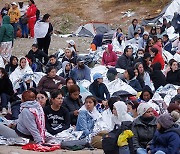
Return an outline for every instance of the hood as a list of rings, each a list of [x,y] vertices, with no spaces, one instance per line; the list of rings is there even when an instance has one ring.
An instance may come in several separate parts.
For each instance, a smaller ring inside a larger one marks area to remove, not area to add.
[[[162,48],[162,46],[161,42],[157,42],[157,43],[152,46],[154,47],[158,47]]]
[[[68,63],[69,65],[69,62],[68,61],[64,61],[62,64],[62,68],[65,75],[65,68]]]
[[[102,46],[103,34],[99,34],[95,35],[95,36],[92,43],[96,45],[98,47]]]
[[[40,104],[36,101],[28,101],[21,103],[21,107],[22,109],[25,108],[39,108]]]
[[[108,44],[108,49],[109,53],[111,53],[113,49],[113,46],[110,44]]]
[[[143,93],[145,92],[149,92],[151,96],[151,99],[153,97],[153,93],[151,89],[147,84],[143,89],[141,94],[140,97],[143,101]]]
[[[121,123],[123,121],[133,121],[133,119],[127,112],[127,106],[123,101],[119,101],[115,103],[114,104],[114,105],[116,109],[118,117],[118,121]]]
[[[160,63],[158,62],[152,65],[153,71],[157,71],[157,70],[161,71],[161,67],[162,67]]]
[[[6,16],[3,17],[3,24],[10,24],[10,17],[6,15]]]
[[[173,127],[170,128],[165,131],[166,132],[174,132],[178,134],[179,136],[180,134],[180,126],[178,124],[174,124]]]

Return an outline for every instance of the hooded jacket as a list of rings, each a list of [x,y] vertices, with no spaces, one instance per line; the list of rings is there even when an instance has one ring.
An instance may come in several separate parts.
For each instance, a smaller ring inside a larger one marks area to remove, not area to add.
[[[161,65],[161,70],[165,69],[164,68],[165,63],[163,58],[161,54],[159,53],[157,53],[153,59],[151,66],[152,65],[156,63],[160,63]]]
[[[154,154],[158,151],[160,150],[161,151],[165,152],[167,154],[179,154],[180,150],[179,152],[180,146],[180,129],[179,125],[174,125],[174,126],[166,130],[162,133],[161,133],[158,131],[156,131],[153,138],[152,143],[150,147],[151,153]]]
[[[18,58],[14,56],[11,56],[10,61],[5,67],[6,72],[9,74],[10,74],[18,67],[18,63],[17,65],[13,65],[12,62],[14,58]]]
[[[132,125],[132,130],[134,134],[133,139],[133,144],[135,151],[139,148],[143,148],[146,149],[147,144],[151,141],[153,137],[156,130],[157,125],[156,122],[156,118],[153,118],[151,122],[146,123],[141,120],[141,117],[137,117],[139,118],[135,119]]]
[[[57,71],[61,69],[62,67],[62,63],[56,59],[56,60],[55,64],[51,64],[49,61],[46,66],[46,70],[50,67],[52,66],[56,68],[57,70]]]
[[[3,23],[0,29],[0,43],[3,42],[13,41],[14,34],[14,30],[12,25],[10,23],[10,17],[8,16],[4,16],[3,19]]]
[[[180,70],[177,70],[173,72],[171,69],[167,74],[166,80],[167,82],[168,83],[176,85],[179,85],[180,87]]]
[[[29,8],[28,8],[26,13],[28,18],[36,18],[36,13],[37,9],[35,4],[31,4],[33,5],[29,6]]]
[[[33,109],[37,109],[38,113],[44,115],[44,114],[43,110],[39,103],[35,101],[28,101],[21,104],[21,110],[22,110],[19,116],[16,127],[17,131],[16,131],[18,135],[18,131],[19,132],[23,134],[28,136],[32,136],[35,142],[38,143],[43,143],[44,141],[44,140],[39,130],[39,126],[38,126],[36,117],[34,115],[30,110]],[[45,121],[44,117],[42,117],[42,122],[44,125],[41,125],[41,129],[43,129],[42,131],[46,130],[45,129]]]
[[[162,46],[161,42],[157,42],[157,43],[153,45],[153,49],[154,48],[158,49],[158,54],[159,52],[162,56]]]
[[[130,67],[132,67],[133,60],[132,62],[131,57],[127,57],[125,53],[118,58],[115,68],[116,67],[117,68],[126,69]]]
[[[153,93],[151,89],[147,84],[143,89],[141,95],[140,94],[140,99],[144,101],[143,98],[143,93],[145,92],[149,92],[150,94],[151,99],[153,97]]]
[[[76,79],[76,75],[74,71],[74,70],[71,69],[69,72],[66,72],[65,68],[67,64],[71,63],[67,61],[64,61],[62,64],[62,69],[63,69],[62,73],[59,74],[59,76],[63,77],[65,79],[69,77],[74,78],[72,79]]]
[[[117,61],[117,57],[116,53],[112,51],[112,47],[113,49],[112,45],[108,44],[108,47],[109,53],[105,52],[103,54],[102,61],[102,65],[106,65],[115,66]]]

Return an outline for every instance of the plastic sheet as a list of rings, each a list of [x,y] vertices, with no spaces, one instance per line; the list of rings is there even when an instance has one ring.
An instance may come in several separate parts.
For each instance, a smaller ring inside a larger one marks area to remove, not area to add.
[[[20,138],[6,138],[2,136],[0,136],[0,145],[24,145],[28,143],[29,143],[29,139],[22,138],[18,137]]]

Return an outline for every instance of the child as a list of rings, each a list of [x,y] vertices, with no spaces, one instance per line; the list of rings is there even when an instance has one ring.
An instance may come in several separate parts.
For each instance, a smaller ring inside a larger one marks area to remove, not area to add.
[[[68,129],[70,126],[70,115],[68,111],[65,107],[62,106],[63,98],[63,94],[61,90],[56,90],[51,93],[51,105],[44,108],[45,118],[46,124],[45,122],[46,128],[47,130],[50,134],[55,135],[63,131],[64,130]]]
[[[152,144],[149,149],[148,154],[179,154],[180,142],[180,128],[178,125],[174,125],[173,118],[168,114],[162,114],[157,120],[157,130],[154,135],[152,142]]]

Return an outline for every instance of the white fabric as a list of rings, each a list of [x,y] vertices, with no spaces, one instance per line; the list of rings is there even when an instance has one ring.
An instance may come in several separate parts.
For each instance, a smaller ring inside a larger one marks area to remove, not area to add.
[[[5,68],[4,62],[2,57],[0,55],[0,67]]]
[[[12,41],[7,41],[9,42],[1,42],[0,47],[0,54],[4,60],[5,59],[8,63],[10,60],[10,58],[12,54]]]
[[[122,40],[122,44],[120,45],[117,39],[118,38],[114,38],[112,41],[113,51],[118,52],[122,52],[123,53],[125,48],[125,44],[124,40]]]
[[[112,117],[113,115],[110,109],[109,108],[107,109],[106,110],[102,112],[102,117],[103,121],[107,124],[109,130],[112,130],[113,129],[112,122]]]
[[[22,8],[18,7],[19,10],[22,17],[27,11],[28,7],[28,5],[23,5],[23,7]]]
[[[19,66],[11,73],[9,77],[13,85],[14,90],[15,89],[18,89],[19,87],[19,82],[23,79],[24,75],[30,74],[33,75],[33,72],[29,65],[27,59],[26,61],[26,65],[24,69],[23,69]]]
[[[47,22],[43,22],[37,21],[34,27],[35,37],[36,38],[44,38],[48,32],[49,27],[49,23]]]
[[[124,82],[120,79],[119,78],[111,82],[106,85],[111,95],[115,92],[122,90],[126,91],[133,95],[137,95],[137,91],[136,91],[129,85]]]
[[[116,107],[117,114],[118,116],[113,115],[112,118],[112,125],[114,128],[115,123],[116,124],[122,125],[120,124],[124,121],[133,121],[133,117],[130,116],[127,112],[127,106],[124,102],[120,101],[119,101],[115,103],[114,104],[115,109]]]

